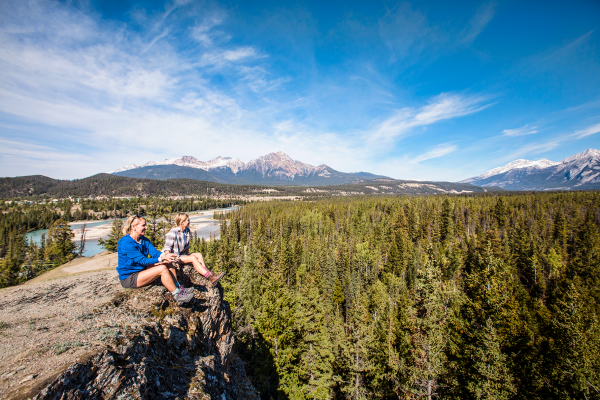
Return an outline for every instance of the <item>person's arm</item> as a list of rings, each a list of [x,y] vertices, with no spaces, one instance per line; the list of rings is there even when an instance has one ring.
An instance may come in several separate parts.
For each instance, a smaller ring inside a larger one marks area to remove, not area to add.
[[[163,252],[167,251],[172,253],[175,244],[176,238],[176,231],[172,228],[167,234],[166,236],[165,243],[162,250]]]
[[[161,256],[163,253],[158,251],[148,239],[144,237],[145,240],[147,245],[148,253],[153,260],[155,258],[161,261]]]
[[[128,258],[135,264],[140,265],[145,267],[159,262],[159,256],[162,254],[156,250],[148,240],[148,245],[151,246],[152,253],[150,253],[151,258],[147,258],[147,255],[143,254],[138,248],[131,243],[126,243],[127,245],[123,247],[122,251],[124,256]]]

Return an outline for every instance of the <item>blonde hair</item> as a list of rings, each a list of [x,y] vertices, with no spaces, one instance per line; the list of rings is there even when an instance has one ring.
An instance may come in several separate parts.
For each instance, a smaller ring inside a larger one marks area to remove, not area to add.
[[[141,216],[136,215],[132,215],[127,218],[123,225],[122,231],[124,235],[126,235],[130,233],[131,229],[135,226],[139,224],[139,220],[146,220]],[[137,220],[138,222],[134,224],[133,222]]]
[[[180,224],[190,217],[185,213],[178,213],[174,220],[176,226],[180,226]]]

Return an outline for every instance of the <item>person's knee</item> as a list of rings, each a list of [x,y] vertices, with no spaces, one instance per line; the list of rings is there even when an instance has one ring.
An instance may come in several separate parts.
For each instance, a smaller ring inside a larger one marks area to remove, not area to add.
[[[169,270],[166,265],[161,265],[156,268],[159,268],[159,273],[162,275],[166,273],[169,273]]]

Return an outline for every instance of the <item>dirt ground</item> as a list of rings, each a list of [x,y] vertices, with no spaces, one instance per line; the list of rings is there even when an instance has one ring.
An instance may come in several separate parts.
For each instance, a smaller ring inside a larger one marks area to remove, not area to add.
[[[140,325],[145,321],[128,313],[115,312],[115,308],[105,309],[101,306],[111,300],[121,289],[116,271],[116,254],[105,253],[89,258],[80,258],[21,285],[0,290],[0,398],[25,398],[32,388],[45,386],[69,365],[81,357],[98,351],[106,341],[118,334],[120,330]]]
[[[91,257],[83,257],[77,258],[59,267],[52,270],[29,281],[18,287],[24,287],[33,284],[82,272],[86,272],[100,270],[116,270],[118,256],[117,253],[111,253],[107,251],[103,252]]]

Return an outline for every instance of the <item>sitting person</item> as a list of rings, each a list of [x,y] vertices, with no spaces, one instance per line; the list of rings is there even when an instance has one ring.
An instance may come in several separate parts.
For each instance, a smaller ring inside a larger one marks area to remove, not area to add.
[[[202,254],[198,253],[189,254],[190,231],[189,228],[190,223],[189,216],[184,213],[179,213],[175,218],[175,222],[176,226],[167,233],[165,244],[162,250],[165,253],[171,253],[179,257],[177,259],[183,263],[191,263],[198,273],[205,277],[213,286],[226,274],[223,272],[217,275],[211,272],[206,266]]]
[[[144,235],[147,228],[145,218],[138,216],[129,216],[123,228],[124,237],[118,241],[118,263],[117,270],[122,288],[137,288],[145,286],[153,282],[160,277],[161,282],[173,295],[177,303],[181,304],[190,301],[194,296],[193,290],[186,289],[179,285],[176,276],[176,270],[173,264],[177,260],[176,255],[158,252],[152,244]]]

